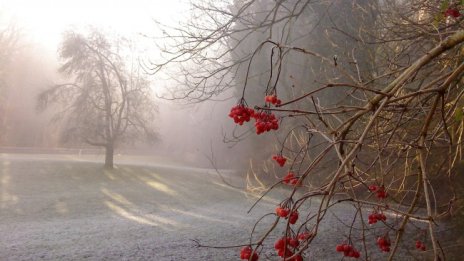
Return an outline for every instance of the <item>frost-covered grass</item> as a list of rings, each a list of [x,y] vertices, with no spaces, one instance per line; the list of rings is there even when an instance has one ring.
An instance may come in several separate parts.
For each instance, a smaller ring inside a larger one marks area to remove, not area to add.
[[[172,162],[130,158],[121,158],[117,161],[126,163],[111,171],[104,170],[101,163],[94,161],[93,156],[78,157],[67,155],[8,155],[2,154],[0,160],[0,260],[193,260],[238,260],[239,248],[231,249],[197,248],[191,239],[197,239],[205,245],[235,245],[248,243],[249,234],[255,221],[264,214],[271,212],[288,191],[278,189],[263,200],[250,214],[245,213],[257,198],[223,184],[213,171],[179,166]],[[321,224],[319,236],[306,254],[306,260],[340,260],[341,256],[334,251],[334,246],[342,240],[347,227],[334,225],[340,220],[351,221],[352,208],[348,205],[340,205],[328,214],[328,221]],[[273,241],[280,235],[273,233],[259,260],[279,260],[272,249]],[[258,232],[267,227],[274,219],[271,215],[258,226]],[[242,178],[228,176],[228,181],[241,187]],[[376,255],[373,260],[384,260],[387,255]],[[400,260],[413,260],[406,257]]]
[[[251,225],[258,215],[247,215],[246,211],[254,199],[249,197],[241,191],[223,185],[211,170],[171,166],[163,162],[150,162],[151,166],[147,167],[139,165],[120,165],[113,171],[104,170],[101,163],[91,162],[91,159],[71,160],[72,156],[16,155],[3,155],[0,159],[0,260],[84,260],[236,260],[238,249],[222,250],[203,248],[194,248],[191,239],[199,239],[206,244],[237,244],[246,239]]]

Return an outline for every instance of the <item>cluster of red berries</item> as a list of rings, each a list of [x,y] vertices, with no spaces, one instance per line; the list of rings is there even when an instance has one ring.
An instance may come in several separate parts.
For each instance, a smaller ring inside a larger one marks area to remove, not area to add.
[[[254,254],[253,251],[253,250],[250,246],[246,246],[242,248],[240,254],[240,258],[246,260],[250,260],[250,256],[252,261],[258,261],[259,257],[259,255],[255,252]],[[252,256],[252,252],[253,254]]]
[[[461,15],[460,11],[456,8],[449,8],[444,12],[444,16],[446,17],[450,17],[457,18],[461,16]]]
[[[267,112],[261,111],[263,112],[258,112],[254,113],[255,122],[256,132],[258,135],[265,132],[269,132],[271,130],[276,130],[279,128],[279,124],[277,119],[273,113]]]
[[[379,213],[374,211],[373,213],[369,214],[368,219],[368,223],[370,224],[374,224],[378,221],[380,220],[381,221],[386,221],[386,217],[383,213]]]
[[[233,118],[235,123],[241,125],[243,125],[244,122],[249,122],[252,117],[254,117],[255,113],[253,109],[251,108],[249,108],[242,104],[238,104],[232,108],[229,114],[229,117]]]
[[[295,177],[295,175],[292,171],[288,172],[286,176],[283,177],[282,182],[285,184],[298,185],[299,178]]]
[[[299,246],[299,242],[297,238],[293,238],[287,237],[288,238],[283,237],[275,242],[274,247],[280,257],[285,258],[292,256],[294,254],[290,248],[289,250],[289,246],[295,249]],[[296,261],[302,261],[303,259],[301,255],[297,255],[291,259],[287,259],[287,260]]]
[[[417,240],[415,245],[416,247],[416,249],[418,249],[422,251],[425,251],[426,249],[426,247],[424,243],[423,243],[419,240]]]
[[[359,251],[355,249],[352,245],[346,244],[340,244],[336,246],[336,251],[339,252],[343,252],[344,256],[348,257],[359,258],[360,256],[360,255]]]
[[[269,95],[265,96],[265,102],[270,103],[275,105],[279,105],[281,104],[281,100],[277,98],[278,97],[274,94],[275,95]]]
[[[252,117],[256,120],[255,124],[256,132],[258,135],[262,133],[267,132],[271,130],[276,130],[279,128],[279,124],[278,120],[274,114],[268,111],[255,112],[253,109],[248,107],[241,103],[231,108],[229,115],[233,119],[236,124],[243,125],[244,122],[249,122]]]
[[[391,244],[389,239],[384,237],[378,237],[377,240],[377,244],[381,250],[381,251],[385,252],[389,252],[390,250],[390,246]]]
[[[274,160],[279,164],[279,166],[283,167],[284,166],[286,162],[286,157],[285,159],[282,155],[278,154],[280,155],[275,155],[271,158]]]
[[[291,224],[295,224],[299,217],[299,214],[297,210],[293,211],[291,211],[287,208],[283,208],[279,206],[277,207],[276,207],[275,211],[277,215],[278,216],[284,218],[289,218],[289,223]]]
[[[367,188],[372,192],[376,192],[376,195],[378,199],[385,199],[387,196],[387,194],[385,190],[384,186],[371,185]]]

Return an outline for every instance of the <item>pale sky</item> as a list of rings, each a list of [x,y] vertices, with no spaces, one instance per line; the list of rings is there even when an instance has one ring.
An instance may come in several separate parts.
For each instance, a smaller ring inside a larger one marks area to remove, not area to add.
[[[4,20],[10,18],[20,27],[23,32],[34,40],[52,48],[56,47],[60,40],[61,34],[64,30],[73,26],[84,26],[91,25],[104,28],[104,29],[128,36],[137,32],[152,33],[154,29],[153,19],[169,24],[174,23],[179,19],[181,15],[185,15],[188,8],[187,0],[0,0],[0,14]]]

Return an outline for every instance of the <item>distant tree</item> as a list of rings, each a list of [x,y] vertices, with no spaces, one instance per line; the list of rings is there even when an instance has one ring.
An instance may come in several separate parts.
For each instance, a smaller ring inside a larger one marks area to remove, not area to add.
[[[6,115],[8,107],[8,87],[9,89],[8,75],[10,74],[11,66],[11,62],[15,54],[19,48],[20,33],[18,29],[12,24],[5,25],[7,26],[0,25],[0,129],[2,134],[3,134],[7,126],[7,119]],[[4,135],[0,135],[0,143],[3,139]]]
[[[105,168],[113,168],[113,158],[114,150],[117,144],[134,140],[143,137],[148,141],[154,141],[156,137],[153,126],[156,107],[152,98],[150,83],[139,69],[136,63],[124,58],[123,54],[127,49],[121,48],[127,46],[122,39],[111,41],[101,32],[93,31],[87,35],[71,31],[65,34],[59,50],[59,57],[63,60],[59,72],[73,80],[69,83],[58,84],[40,93],[38,100],[38,109],[43,110],[53,103],[63,106],[63,110],[56,114],[57,118],[64,121],[63,135],[64,141],[76,141],[105,148]]]

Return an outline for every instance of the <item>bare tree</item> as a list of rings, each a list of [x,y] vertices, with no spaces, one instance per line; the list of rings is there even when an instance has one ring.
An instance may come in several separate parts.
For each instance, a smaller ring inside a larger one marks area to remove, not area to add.
[[[155,73],[173,64],[180,64],[183,75],[183,87],[175,98],[199,100],[206,99],[229,88],[237,88],[238,103],[230,113],[239,124],[255,119],[254,127],[244,128],[248,134],[255,127],[259,135],[277,117],[279,124],[271,128],[282,132],[274,144],[278,149],[272,158],[284,169],[268,167],[264,172],[274,170],[277,181],[263,188],[267,190],[280,185],[289,185],[291,190],[277,207],[273,224],[263,231],[253,231],[250,241],[241,251],[242,259],[254,260],[273,243],[268,240],[279,224],[284,223],[283,241],[274,242],[277,254],[287,260],[300,260],[318,234],[321,223],[329,219],[328,211],[343,201],[353,206],[353,217],[339,245],[333,249],[345,256],[369,259],[387,251],[389,261],[403,249],[411,255],[426,255],[435,260],[444,260],[445,252],[440,244],[437,223],[441,217],[454,214],[462,201],[462,192],[456,191],[455,180],[462,158],[463,116],[463,52],[464,33],[462,13],[464,5],[463,1],[417,0],[348,1],[336,0],[319,1],[303,0],[263,1],[257,0],[237,1],[195,1],[192,20],[178,28],[165,28],[173,44],[166,49],[167,60],[153,61],[151,69]],[[425,228],[414,225],[410,237],[405,237],[409,223],[419,220],[427,224]],[[316,196],[317,212],[303,213],[305,208]],[[427,244],[433,250],[425,252]],[[288,240],[298,240],[290,245]],[[282,101],[271,100],[272,96]]]
[[[123,44],[122,39],[111,42],[105,35],[98,31],[93,31],[89,34],[85,35],[74,32],[67,32],[64,36],[59,52],[59,56],[63,61],[59,71],[72,79],[71,83],[58,84],[42,92],[38,99],[38,105],[40,109],[44,109],[51,103],[58,103],[65,107],[57,116],[65,121],[63,132],[65,140],[80,141],[91,145],[105,148],[105,167],[113,169],[113,157],[115,146],[120,143],[145,136],[148,141],[154,141],[156,136],[153,128],[154,116],[156,109],[151,92],[150,83],[134,63],[127,65],[128,61],[123,55]]]
[[[7,127],[7,111],[9,106],[8,91],[10,83],[8,81],[8,77],[12,70],[11,66],[13,57],[18,52],[19,48],[20,33],[18,29],[13,24],[9,24],[5,26],[1,26],[0,33],[0,130],[4,131]],[[0,142],[4,139],[2,134],[0,137]]]

